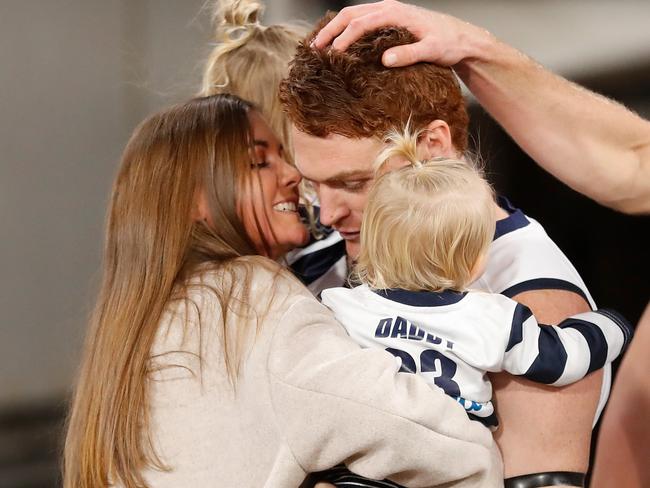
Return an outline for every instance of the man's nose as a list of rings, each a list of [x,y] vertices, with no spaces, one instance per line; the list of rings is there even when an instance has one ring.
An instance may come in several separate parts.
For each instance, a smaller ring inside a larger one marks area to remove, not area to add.
[[[320,205],[320,223],[326,226],[334,226],[343,218],[349,214],[349,210],[342,199],[339,196],[337,191],[326,187],[326,185],[320,185],[318,194]]]

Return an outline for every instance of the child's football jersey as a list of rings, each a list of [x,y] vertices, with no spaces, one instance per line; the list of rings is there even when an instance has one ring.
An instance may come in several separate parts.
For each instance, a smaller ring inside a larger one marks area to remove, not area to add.
[[[546,384],[561,386],[574,382],[615,359],[632,337],[632,329],[623,318],[614,312],[605,310],[581,313],[566,319],[557,326],[540,325],[528,308],[502,295],[483,292],[418,292],[402,290],[372,290],[364,285],[352,289],[336,288],[323,291],[322,300],[334,313],[353,339],[364,347],[382,347],[401,360],[401,371],[420,374],[431,384],[441,388],[463,406],[470,416],[490,427],[498,425],[492,402],[492,389],[486,373],[504,371]]]

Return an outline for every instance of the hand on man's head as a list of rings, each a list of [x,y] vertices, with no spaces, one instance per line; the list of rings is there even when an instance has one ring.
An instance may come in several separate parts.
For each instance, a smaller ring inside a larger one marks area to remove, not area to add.
[[[344,51],[365,33],[387,26],[397,26],[406,28],[420,40],[416,43],[390,48],[384,53],[382,59],[384,65],[388,67],[400,67],[422,62],[431,62],[445,66],[453,66],[468,58],[474,57],[482,41],[492,37],[487,31],[453,17],[416,6],[401,3],[395,0],[384,0],[376,3],[363,4],[344,8],[315,37],[312,44],[315,48],[321,49],[331,44],[332,48]]]

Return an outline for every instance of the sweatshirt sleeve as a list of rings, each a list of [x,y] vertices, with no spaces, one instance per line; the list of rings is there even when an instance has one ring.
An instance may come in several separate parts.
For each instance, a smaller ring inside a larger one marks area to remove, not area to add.
[[[351,340],[329,311],[314,299],[306,298],[298,301],[285,313],[272,338],[268,358],[269,385],[275,417],[293,456],[306,472],[318,472],[344,462],[351,471],[371,479],[388,479],[409,487],[431,487],[439,485],[465,487],[485,487],[502,486],[503,480],[500,456],[489,431],[478,423],[470,421],[462,408],[440,390],[430,387],[417,375],[397,373],[398,368],[393,356],[381,349],[362,349]]]
[[[566,319],[556,326],[540,325],[527,307],[517,303],[513,316],[510,334],[503,361],[503,369],[511,374],[522,375],[530,380],[555,386],[563,386],[577,381],[614,360],[631,340],[632,328],[626,320],[615,312],[608,310],[599,310],[577,314]]]

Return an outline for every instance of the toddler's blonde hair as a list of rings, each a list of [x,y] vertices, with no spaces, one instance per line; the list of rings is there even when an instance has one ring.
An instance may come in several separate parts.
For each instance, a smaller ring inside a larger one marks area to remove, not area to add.
[[[377,158],[375,169],[381,173],[387,162],[396,159],[408,162],[406,166],[383,174],[371,189],[361,228],[361,249],[356,269],[357,279],[375,289],[398,289],[438,291],[449,289],[460,291],[465,290],[472,280],[477,263],[486,253],[495,233],[494,192],[482,175],[482,171],[471,161],[439,158],[425,161],[419,159],[417,143],[420,133],[412,133],[407,126],[403,133],[392,132],[388,138],[389,145]]]

